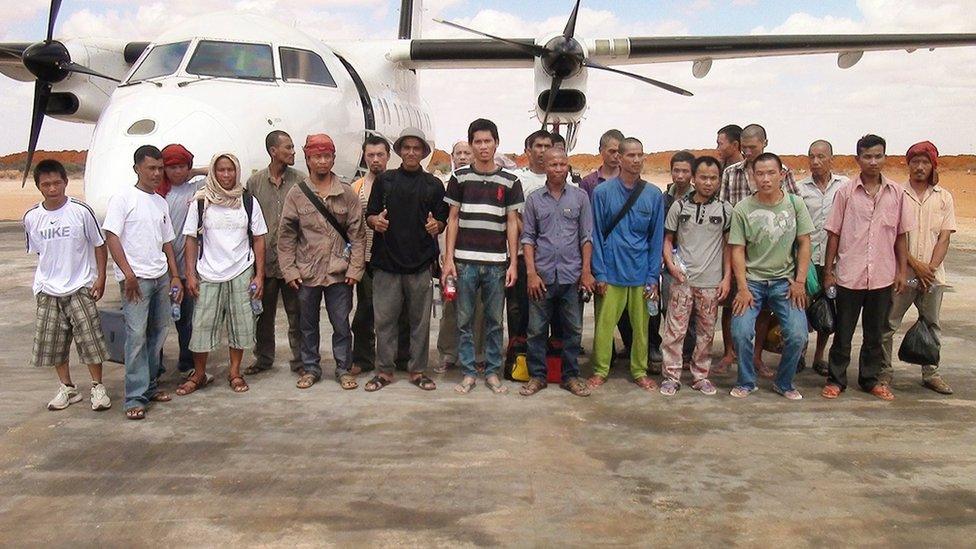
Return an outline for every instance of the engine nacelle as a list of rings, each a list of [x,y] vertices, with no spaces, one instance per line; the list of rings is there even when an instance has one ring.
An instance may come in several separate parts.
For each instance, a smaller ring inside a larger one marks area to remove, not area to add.
[[[557,94],[548,118],[550,124],[557,124],[566,125],[578,123],[582,118],[588,106],[586,93],[587,79],[587,70],[584,66],[564,79]],[[541,58],[536,58],[534,64],[536,109],[536,113],[540,121],[545,118],[553,77],[545,66],[545,60]],[[538,44],[545,45],[552,37],[537,40]]]
[[[102,111],[118,83],[102,78],[76,73],[72,73],[65,79],[53,85],[51,98],[46,114],[58,119],[76,122],[92,123],[97,121]],[[126,60],[125,51],[128,41],[96,39],[70,40],[63,41],[72,61],[88,67],[98,72],[121,80],[128,72],[131,66]]]

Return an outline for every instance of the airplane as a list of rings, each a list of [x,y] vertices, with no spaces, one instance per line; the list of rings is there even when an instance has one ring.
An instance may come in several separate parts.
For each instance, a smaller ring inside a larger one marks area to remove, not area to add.
[[[976,45],[976,34],[800,35],[584,38],[575,34],[581,0],[576,0],[564,30],[532,38],[503,38],[447,21],[438,22],[480,36],[472,39],[424,39],[419,36],[423,0],[401,0],[398,39],[322,40],[268,17],[232,11],[198,16],[160,34],[151,42],[98,38],[54,39],[54,31],[62,0],[51,0],[46,39],[35,43],[0,43],[0,74],[35,85],[25,182],[45,116],[95,125],[84,176],[85,198],[101,218],[111,196],[133,181],[131,154],[139,145],[181,143],[202,159],[222,151],[235,151],[247,174],[268,164],[263,138],[270,130],[286,130],[300,145],[306,134],[327,131],[337,144],[335,173],[348,180],[365,170],[360,147],[369,132],[395,138],[405,127],[417,127],[432,137],[435,122],[418,89],[417,72],[424,69],[525,68],[535,72],[534,108],[542,127],[564,133],[571,150],[587,105],[587,77],[590,70],[610,71],[677,94],[692,95],[682,88],[617,68],[624,65],[690,61],[694,77],[705,78],[715,60],[754,57],[835,53],[840,69],[851,68],[869,51],[966,46]]]

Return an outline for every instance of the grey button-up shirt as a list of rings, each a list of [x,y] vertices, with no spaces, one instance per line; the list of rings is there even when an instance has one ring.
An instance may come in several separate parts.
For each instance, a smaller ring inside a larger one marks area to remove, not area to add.
[[[305,174],[291,167],[286,167],[280,185],[275,184],[270,177],[269,167],[259,171],[249,178],[246,184],[247,188],[260,204],[267,226],[268,232],[265,236],[265,278],[284,278],[278,260],[277,246],[279,223],[282,210],[288,192],[292,187],[306,178]]]
[[[834,201],[838,189],[848,182],[848,178],[835,174],[832,174],[825,193],[821,190],[811,176],[797,182],[798,192],[807,207],[815,227],[815,232],[811,234],[812,262],[818,266],[824,266],[827,238],[827,233],[824,227]]]
[[[590,242],[593,225],[592,211],[587,193],[578,187],[567,185],[557,200],[546,186],[533,192],[527,197],[523,213],[523,232],[520,243],[535,246],[535,269],[546,284],[570,284],[579,281],[582,271],[582,247],[586,242]]]

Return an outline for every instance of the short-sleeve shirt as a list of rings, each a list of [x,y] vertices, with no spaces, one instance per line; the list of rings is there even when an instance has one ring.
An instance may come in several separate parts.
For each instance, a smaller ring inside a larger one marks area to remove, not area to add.
[[[723,171],[719,195],[720,199],[727,201],[734,206],[739,202],[756,191],[751,175],[751,171],[744,160],[726,167]],[[798,189],[791,168],[783,165],[784,174],[781,184],[784,191],[793,194],[798,194]]]
[[[252,266],[254,259],[247,232],[248,227],[246,210],[243,203],[235,208],[214,204],[208,204],[204,210],[203,230],[201,237],[204,243],[202,257],[198,258],[196,266],[199,277],[208,282],[224,282],[234,279]],[[254,200],[251,221],[251,231],[254,236],[266,235],[268,231],[259,201]],[[184,236],[196,236],[198,225],[198,207],[191,207],[183,231]]]
[[[898,267],[895,252],[895,243],[898,235],[914,230],[916,226],[915,216],[904,193],[904,188],[881,175],[882,183],[874,197],[866,193],[860,174],[837,191],[825,229],[839,237],[835,270],[837,284],[850,290],[874,290],[884,288],[894,283]]]
[[[170,217],[173,225],[174,233],[173,249],[180,277],[185,279],[184,268],[185,237],[182,232],[189,208],[195,194],[205,183],[205,177],[198,176],[180,185],[173,185],[165,197],[165,199],[169,207]]]
[[[155,279],[164,275],[168,270],[167,258],[162,249],[163,245],[174,240],[174,232],[166,200],[158,194],[145,192],[133,185],[122,190],[109,200],[102,229],[118,236],[130,267],[137,278],[148,279]],[[115,277],[117,281],[123,281],[125,276],[122,270],[116,264],[115,269]]]
[[[732,209],[731,205],[714,197],[704,204],[699,204],[690,197],[676,200],[669,209],[665,222],[665,231],[674,234],[674,241],[681,258],[687,268],[686,274],[690,285],[696,288],[714,288],[720,285],[723,275],[724,234],[730,230],[732,217]]]
[[[500,168],[490,173],[479,173],[471,166],[457,169],[449,183],[444,200],[450,205],[459,207],[459,228],[455,244],[454,259],[463,262],[504,265],[508,259],[506,225],[508,212],[520,210],[524,201],[521,184],[517,176],[511,172]]]
[[[920,201],[910,184],[906,184],[905,194],[910,199],[905,202],[914,210],[917,221],[916,229],[908,233],[908,250],[912,257],[921,262],[928,264],[931,260],[936,244],[942,231],[956,232],[957,228],[954,211],[954,200],[949,191],[938,185],[927,188]],[[940,284],[947,284],[946,270],[943,261],[935,271],[936,281]]]
[[[83,288],[91,286],[97,277],[97,267],[93,248],[105,244],[92,209],[81,201],[70,198],[59,209],[50,211],[45,209],[42,204],[36,205],[25,214],[24,221],[28,252],[39,256],[33,284],[33,293],[60,297],[69,295]]]
[[[774,205],[764,205],[753,195],[747,197],[734,207],[728,244],[746,246],[746,271],[747,279],[761,281],[791,278],[795,276],[796,263],[794,253],[794,246],[797,236],[814,233],[814,226],[804,202],[794,195],[785,193],[782,199]]]

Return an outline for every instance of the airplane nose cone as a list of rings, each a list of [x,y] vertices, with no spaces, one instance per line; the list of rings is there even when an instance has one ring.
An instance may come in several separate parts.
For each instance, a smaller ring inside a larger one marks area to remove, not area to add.
[[[141,84],[131,88],[124,88],[120,91],[131,92],[120,97],[114,96],[109,105],[100,118],[89,149],[85,175],[85,200],[103,217],[109,199],[122,188],[135,184],[136,176],[133,170],[133,153],[141,145],[153,145],[161,149],[172,142],[181,144],[194,154],[194,167],[206,166],[212,155],[218,152],[237,151],[244,145],[233,138],[242,134],[227,117],[207,104],[163,90],[142,90],[134,94],[135,88],[151,85]]]

